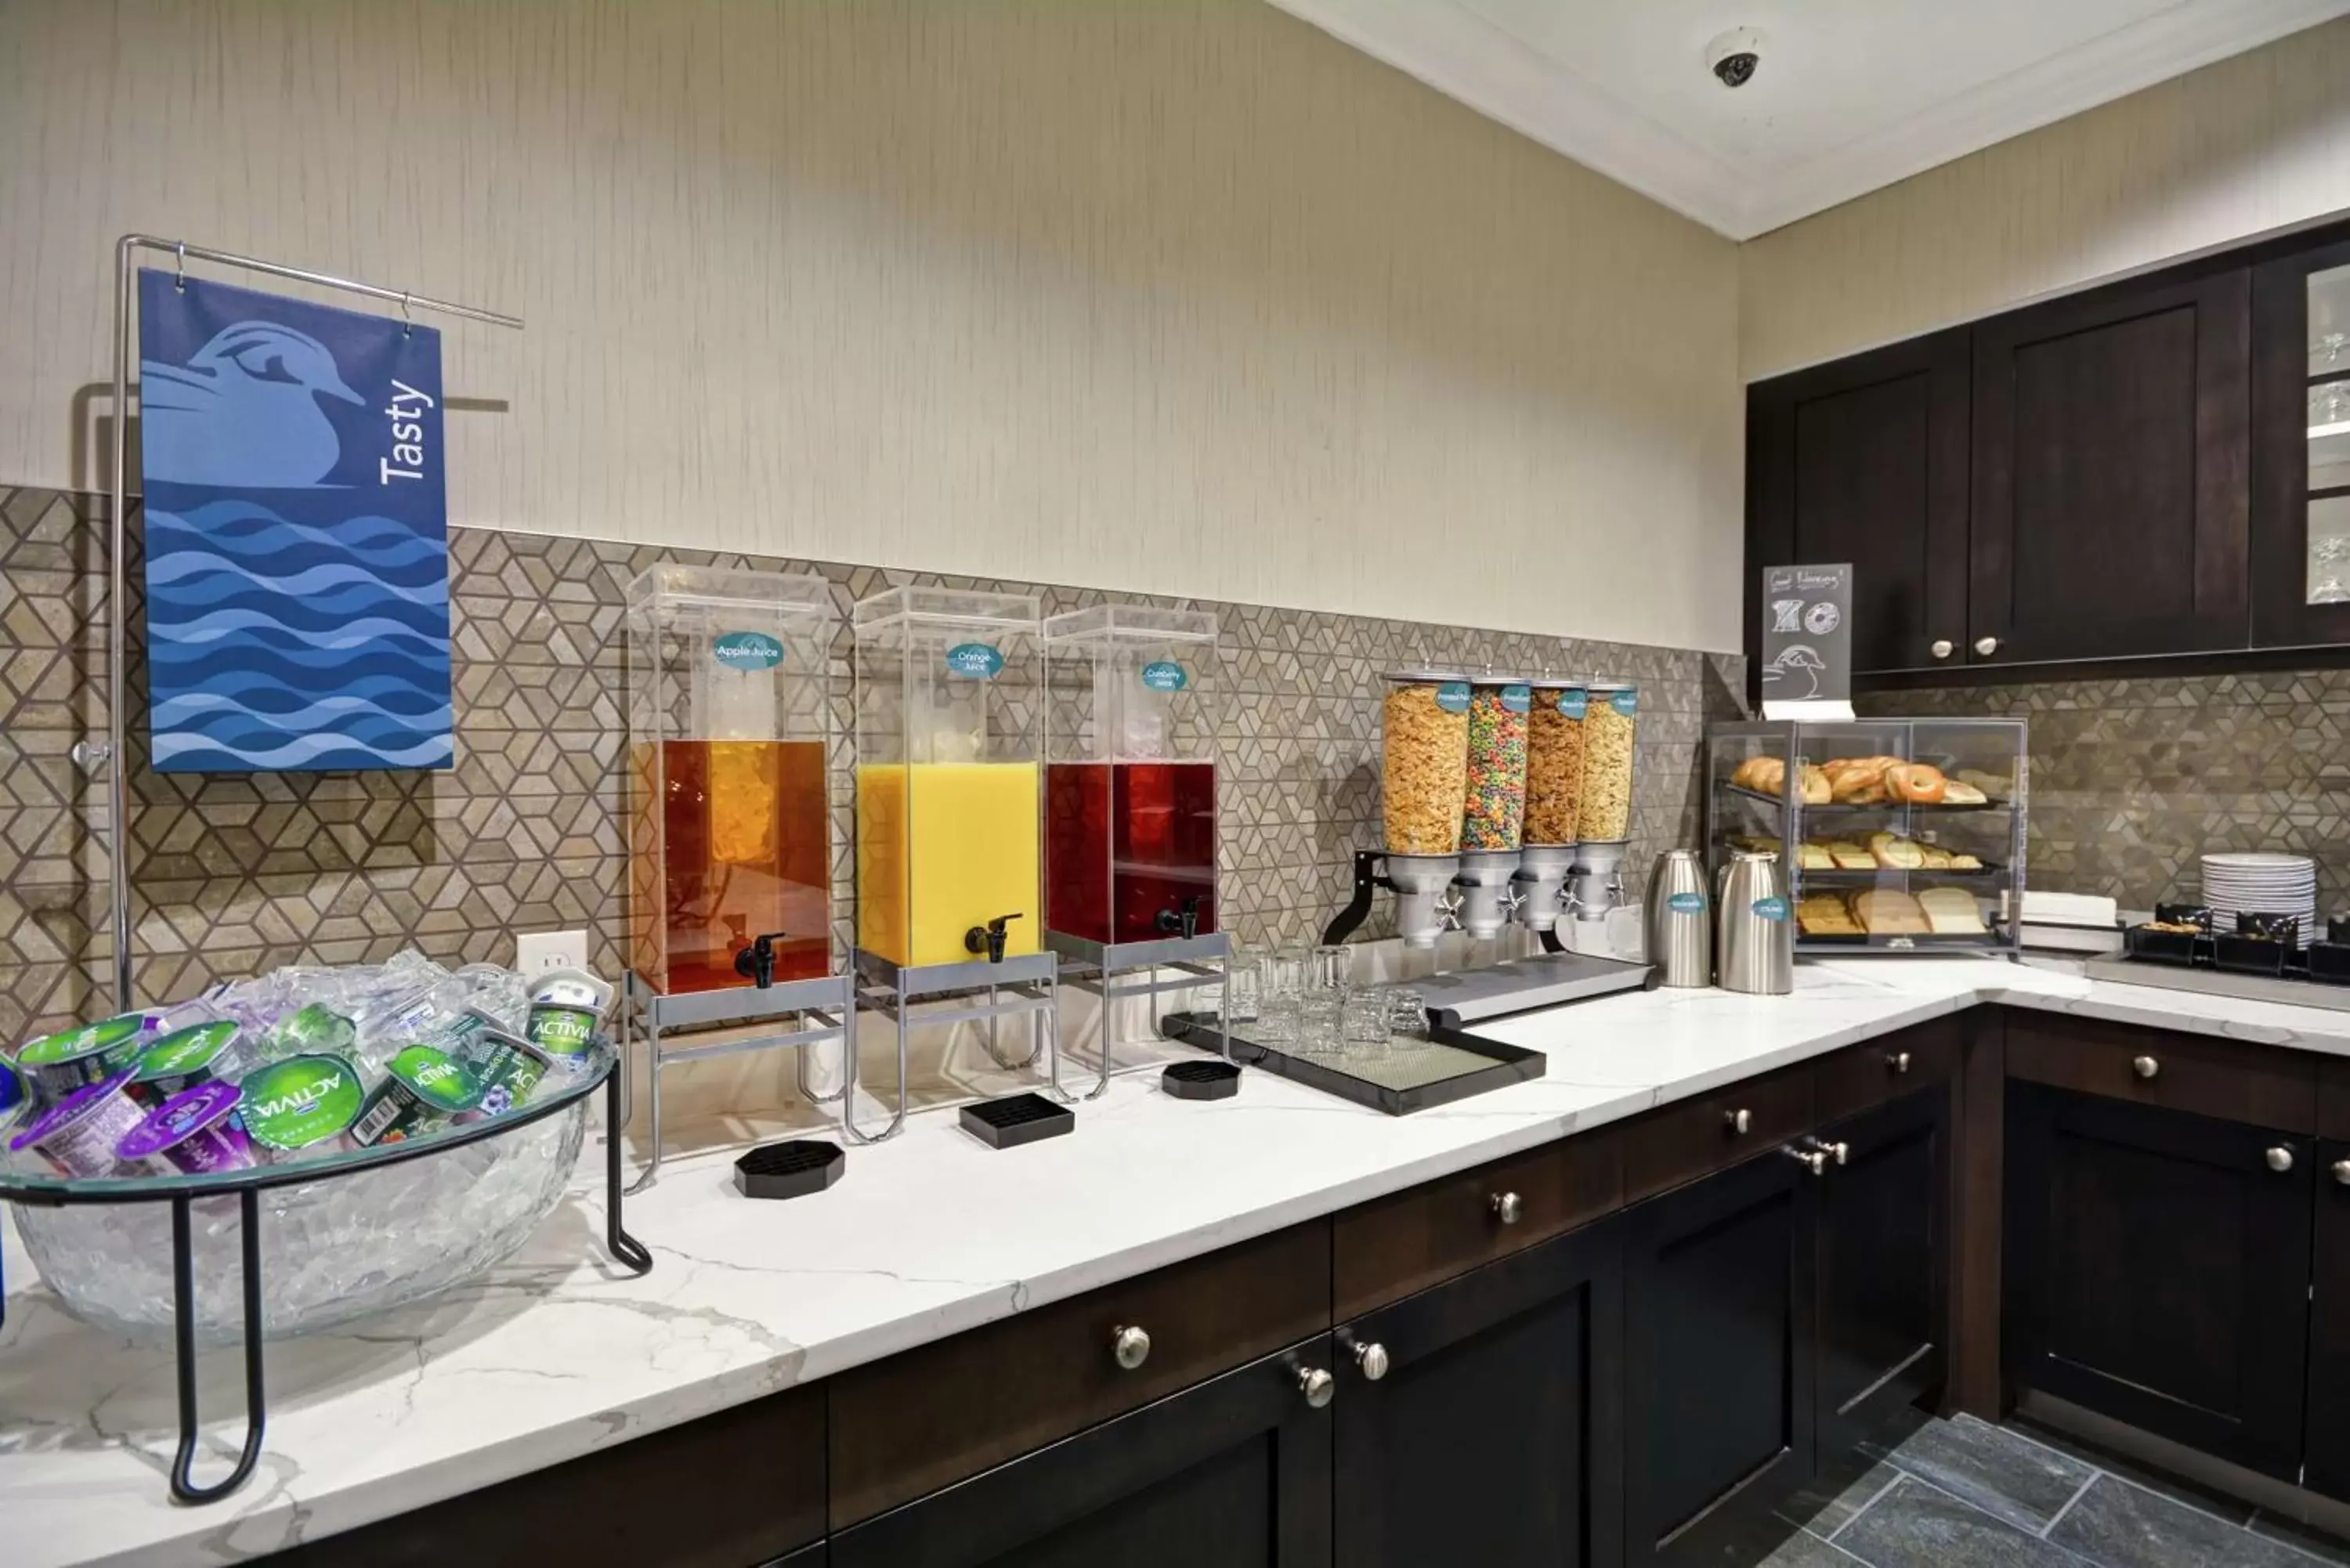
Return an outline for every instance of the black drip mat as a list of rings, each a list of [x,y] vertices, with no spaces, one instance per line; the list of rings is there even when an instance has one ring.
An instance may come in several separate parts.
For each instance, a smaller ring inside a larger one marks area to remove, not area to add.
[[[962,1106],[959,1119],[963,1129],[992,1147],[1004,1150],[1073,1131],[1075,1119],[1072,1110],[1034,1093],[1024,1093]]]
[[[788,1140],[756,1147],[738,1158],[734,1166],[734,1185],[747,1197],[766,1199],[788,1199],[820,1192],[837,1181],[845,1168],[845,1155],[838,1145],[824,1140]]]
[[[1220,1100],[1236,1096],[1242,1069],[1232,1064],[1220,1061],[1193,1061],[1173,1064],[1161,1072],[1161,1091],[1174,1098],[1199,1101]]]

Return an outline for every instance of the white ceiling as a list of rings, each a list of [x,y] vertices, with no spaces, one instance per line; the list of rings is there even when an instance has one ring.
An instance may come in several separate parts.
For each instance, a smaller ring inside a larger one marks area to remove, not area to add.
[[[1734,238],[1744,239],[1995,142],[2347,12],[2350,0],[1273,0],[1274,4],[1502,122]],[[1754,80],[1736,90],[1722,88],[1705,65],[1704,47],[1717,35],[1735,26],[1760,28],[1767,40]]]

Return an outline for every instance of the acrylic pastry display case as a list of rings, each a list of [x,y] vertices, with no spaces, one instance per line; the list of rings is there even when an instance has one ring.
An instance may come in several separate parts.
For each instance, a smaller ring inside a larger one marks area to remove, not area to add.
[[[2018,720],[1918,718],[1825,722],[1736,722],[1711,727],[1705,758],[1707,847],[1711,874],[1718,877],[1735,849],[1773,849],[1787,867],[1798,952],[1969,950],[2019,952],[2020,929],[2003,921],[2002,910],[2019,907],[2026,870],[2027,726]]]

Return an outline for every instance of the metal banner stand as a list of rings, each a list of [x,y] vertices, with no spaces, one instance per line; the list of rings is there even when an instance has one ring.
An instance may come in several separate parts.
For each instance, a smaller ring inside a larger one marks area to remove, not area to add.
[[[1219,1020],[1229,1020],[1231,1010],[1230,938],[1222,932],[1108,945],[1048,929],[1045,943],[1060,958],[1063,981],[1101,998],[1096,1044],[1099,1054],[1096,1082],[1081,1095],[1074,1095],[1063,1086],[1058,1037],[1055,1032],[1050,1066],[1050,1086],[1055,1096],[1067,1104],[1097,1099],[1106,1093],[1113,1072],[1110,1015],[1113,1002],[1216,986],[1220,991]],[[1231,1061],[1229,1026],[1220,1023],[1222,1059]],[[1118,977],[1137,974],[1146,978],[1121,983]],[[1161,970],[1180,971],[1174,976],[1161,976]]]
[[[640,1192],[654,1182],[663,1159],[661,1074],[667,1066],[761,1050],[795,1048],[798,1091],[814,1105],[828,1105],[841,1098],[845,1128],[848,1119],[848,1085],[830,1094],[820,1092],[809,1080],[806,1047],[839,1038],[852,1075],[855,1062],[855,987],[850,975],[831,975],[759,987],[739,986],[696,992],[661,993],[631,971],[624,976],[622,1011],[625,1093],[621,1125],[632,1115],[633,1076],[625,1054],[641,1033],[648,1053],[651,1159],[628,1192]],[[760,1023],[788,1016],[797,1020],[797,1029],[699,1044],[671,1045],[664,1038],[670,1032]]]
[[[88,773],[103,772],[106,777],[115,1008],[127,1012],[133,1005],[126,753],[127,577],[127,463],[130,354],[135,275],[131,259],[140,250],[173,256],[183,279],[187,261],[192,259],[351,293],[400,306],[403,317],[417,309],[517,329],[525,324],[517,317],[203,246],[134,234],[123,235],[115,246],[116,290],[113,360],[108,664],[109,735],[103,742],[77,742],[74,758]]]
[[[583,1104],[599,1086],[605,1091],[607,1119],[617,1128],[620,1104],[617,1057],[607,1042],[576,1083],[546,1099],[488,1121],[375,1147],[367,1158],[325,1165],[299,1160],[200,1177],[65,1181],[47,1176],[16,1179],[0,1170],[0,1199],[47,1208],[161,1201],[172,1204],[178,1444],[169,1475],[170,1495],[180,1503],[197,1506],[220,1501],[240,1489],[252,1475],[263,1449],[267,1414],[264,1368],[264,1303],[259,1194],[265,1190],[345,1178],[505,1135]],[[230,1194],[239,1198],[244,1364],[248,1425],[239,1459],[228,1477],[211,1486],[197,1486],[191,1476],[199,1428],[196,1386],[195,1293],[191,1205],[199,1199]],[[623,1228],[619,1137],[607,1138],[605,1241],[611,1257],[639,1277],[654,1266],[650,1252]],[[5,1324],[5,1296],[0,1294],[0,1324]]]
[[[891,1120],[879,1133],[868,1135],[855,1124],[854,1105],[858,1064],[852,1045],[846,1057],[841,1120],[843,1134],[857,1145],[879,1143],[899,1132],[909,1113],[909,1032],[911,1027],[984,1021],[988,1025],[984,1044],[993,1062],[1010,1072],[1034,1064],[1040,1054],[1057,1055],[1057,960],[1051,950],[993,961],[980,959],[942,964],[904,966],[859,948],[853,958],[860,1001],[890,1017],[895,1030],[897,1063],[897,1103]],[[1003,1018],[1028,1014],[1031,1038],[1029,1053],[1017,1061],[1008,1060],[1000,1047],[999,1026]],[[909,1010],[920,997],[979,997],[964,1007],[910,1017]]]

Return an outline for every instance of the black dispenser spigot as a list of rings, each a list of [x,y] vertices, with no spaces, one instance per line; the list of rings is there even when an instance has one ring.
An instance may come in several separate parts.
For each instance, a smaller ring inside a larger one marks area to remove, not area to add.
[[[1177,936],[1188,940],[1197,936],[1201,906],[1203,900],[1198,894],[1185,898],[1181,910],[1163,909],[1156,915],[1156,927],[1163,935]]]
[[[1005,956],[1008,922],[1023,917],[1015,912],[991,919],[983,927],[974,926],[966,931],[964,940],[965,950],[975,955],[984,952],[989,962],[1001,963]]]
[[[772,986],[775,977],[776,943],[789,939],[789,932],[777,931],[758,936],[748,945],[738,950],[734,956],[733,967],[739,976],[752,981],[757,988],[764,990]]]

